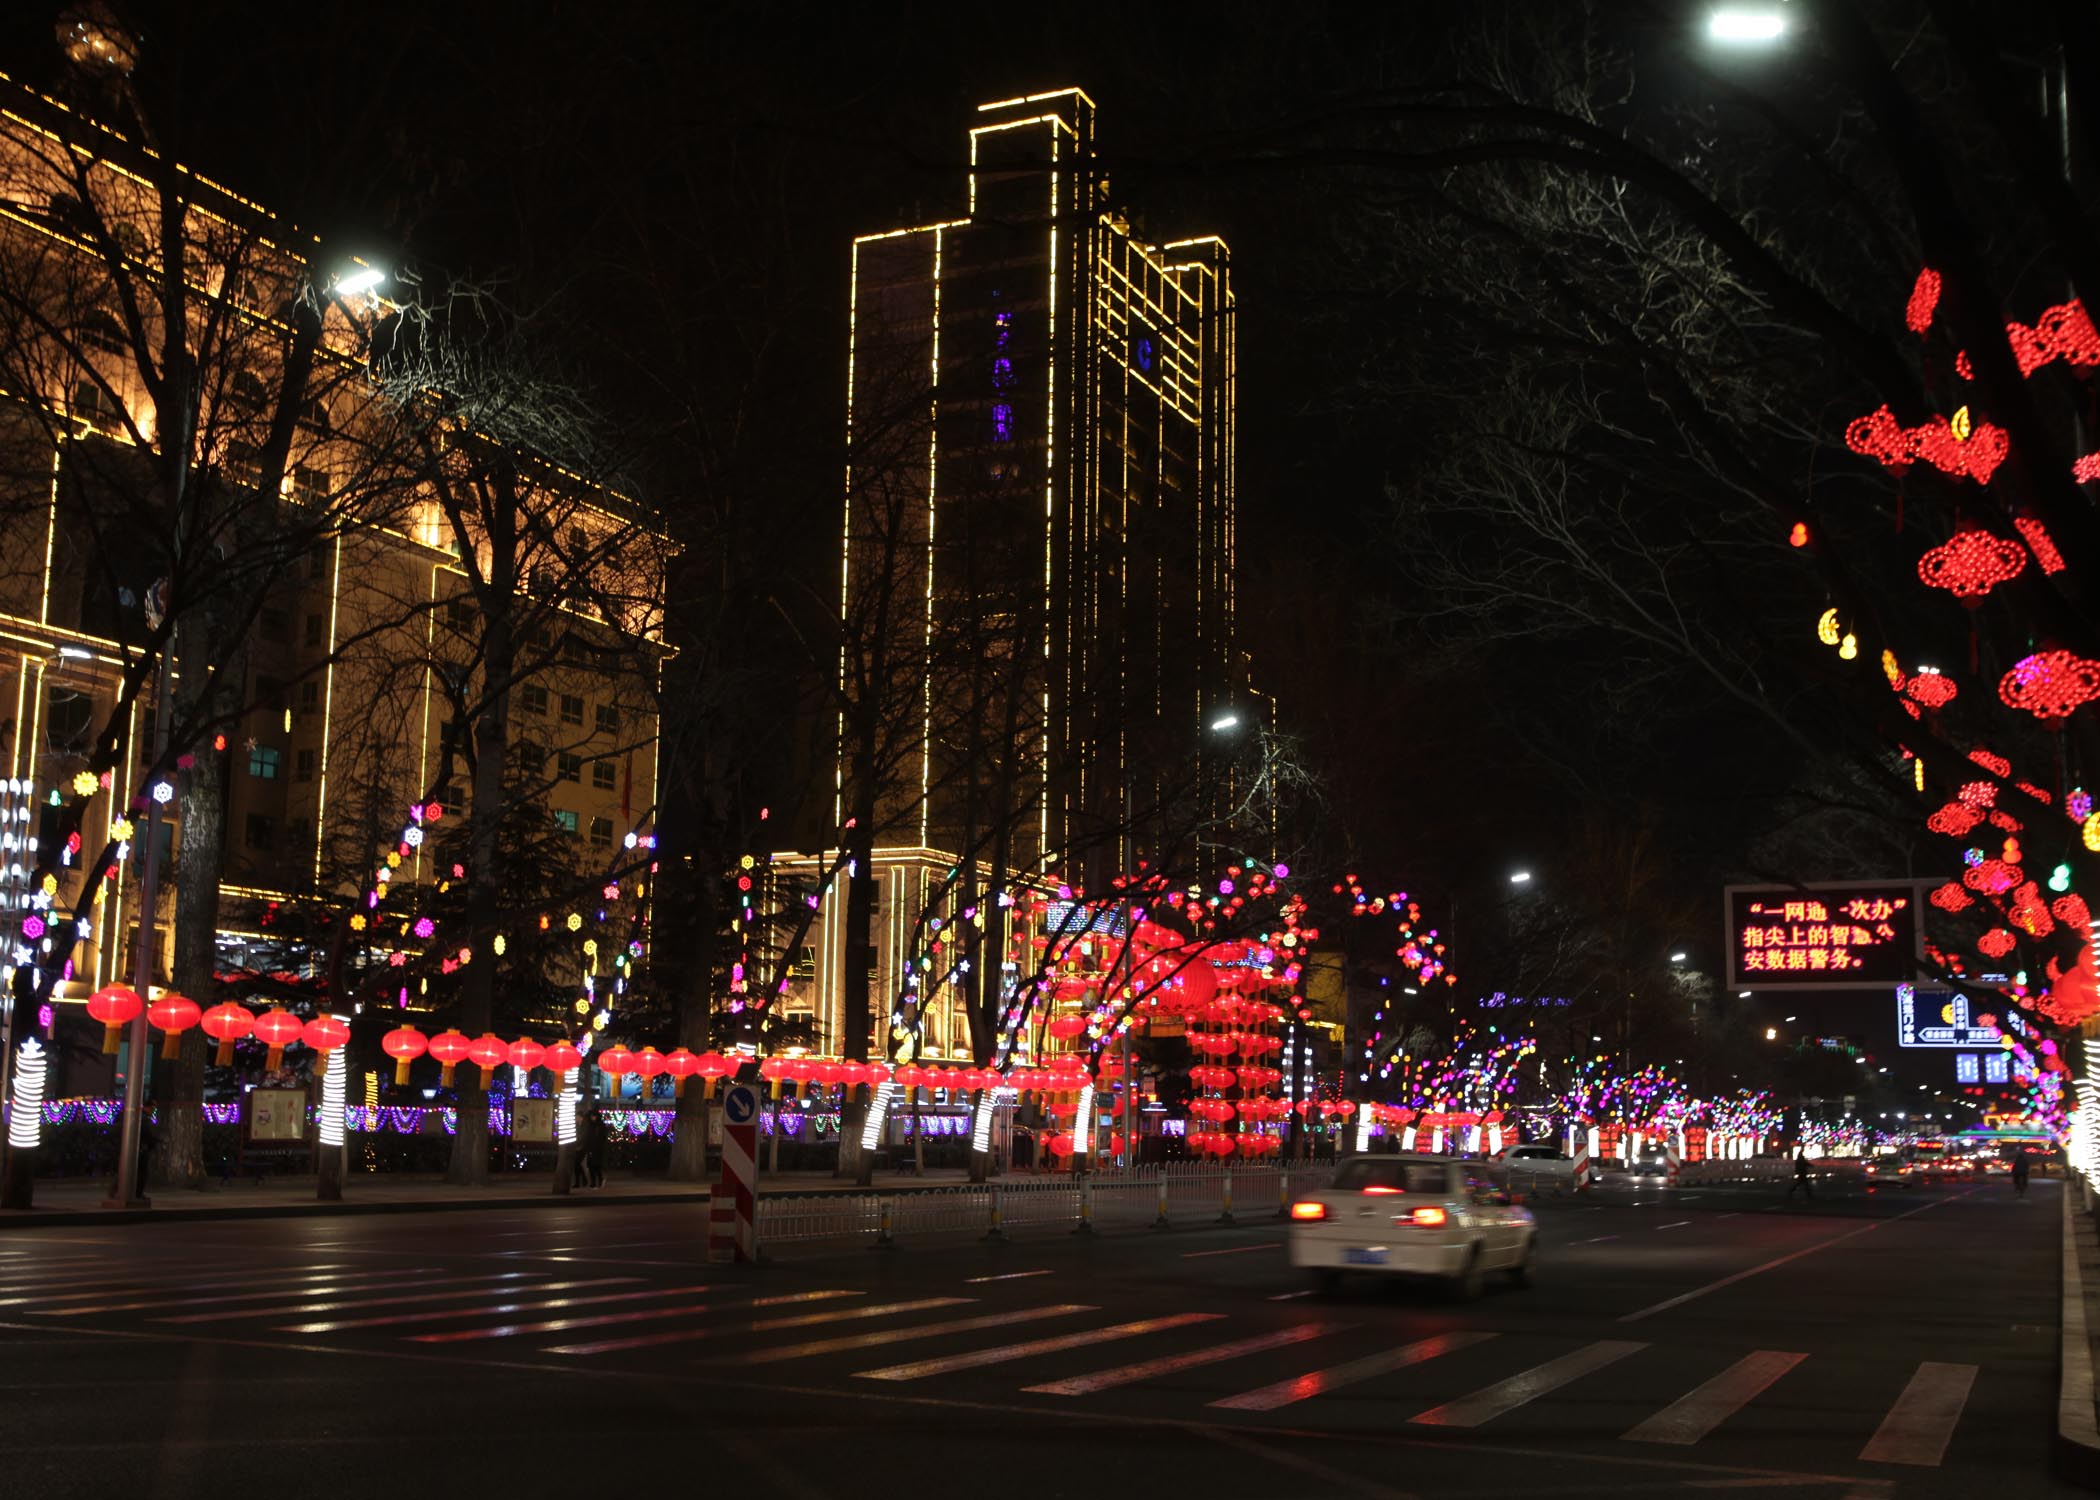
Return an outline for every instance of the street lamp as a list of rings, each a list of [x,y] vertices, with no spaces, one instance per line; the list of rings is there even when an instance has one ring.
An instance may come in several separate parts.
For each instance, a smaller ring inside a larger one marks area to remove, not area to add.
[[[1679,964],[1686,962],[1688,957],[1687,953],[1681,951],[1670,954],[1670,960],[1672,963]]]
[[[1788,20],[1782,9],[1775,5],[1732,5],[1718,8],[1709,14],[1707,29],[1709,40],[1728,45],[1764,45],[1777,41],[1788,30]]]
[[[374,290],[387,280],[386,272],[376,267],[359,264],[354,264],[336,276],[334,288],[338,295],[347,297],[360,295]]]
[[[1520,885],[1528,883],[1532,878],[1531,872],[1527,870],[1514,872],[1508,877],[1511,885]]]
[[[1238,714],[1231,712],[1227,712],[1212,722],[1209,727],[1212,733],[1220,733],[1228,731],[1238,726],[1239,722]]]

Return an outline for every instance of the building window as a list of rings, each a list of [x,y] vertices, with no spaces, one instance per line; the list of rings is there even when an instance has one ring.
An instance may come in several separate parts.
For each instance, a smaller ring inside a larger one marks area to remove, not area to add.
[[[315,749],[303,748],[296,751],[296,779],[301,783],[315,780],[317,755]]]
[[[266,851],[275,848],[275,820],[268,815],[251,812],[245,816],[244,845],[251,850]]]
[[[547,689],[543,686],[534,684],[526,684],[519,687],[518,700],[519,711],[523,714],[535,717],[544,717],[547,712],[549,697]]]
[[[443,606],[443,618],[447,627],[455,631],[464,633],[472,627],[476,612],[471,601],[463,596],[452,596],[445,600]]]
[[[561,831],[572,836],[578,832],[579,824],[578,814],[573,811],[557,809],[552,812],[553,821]]]
[[[95,311],[88,314],[78,329],[78,338],[82,344],[108,354],[127,355],[130,351],[129,338],[121,324],[107,311]]]
[[[274,747],[258,745],[249,750],[249,774],[260,779],[274,779],[278,777],[282,753]]]
[[[562,751],[557,756],[558,779],[565,782],[581,782],[582,756]]]
[[[307,648],[321,648],[326,642],[326,616],[318,613],[310,613],[306,616],[304,643]]]
[[[312,823],[305,819],[295,819],[287,824],[285,846],[288,852],[303,853],[313,848],[313,832]]]
[[[596,729],[599,733],[616,734],[620,726],[620,712],[616,706],[609,704],[598,704],[595,710],[595,719]]]
[[[592,781],[595,788],[601,790],[614,790],[617,784],[617,769],[613,762],[602,760],[593,762],[592,773]]]
[[[560,719],[562,723],[580,726],[583,722],[584,700],[581,695],[562,694],[560,698]]]
[[[267,608],[260,611],[258,618],[258,633],[263,641],[281,643],[287,640],[289,635],[289,622],[287,613],[282,609]]]
[[[310,502],[325,499],[330,489],[329,477],[323,469],[315,466],[300,464],[292,467],[292,496],[296,499]]]
[[[118,432],[124,428],[124,413],[114,397],[96,381],[84,381],[76,384],[73,395],[73,415],[90,426],[108,432]]]
[[[48,692],[45,716],[45,737],[47,748],[56,751],[82,751],[87,748],[94,724],[94,704],[90,693],[54,686]]]
[[[600,816],[592,819],[589,831],[590,842],[597,846],[610,846],[613,836],[613,820],[609,817]]]
[[[298,709],[303,714],[319,711],[321,684],[316,680],[306,680],[299,683]]]

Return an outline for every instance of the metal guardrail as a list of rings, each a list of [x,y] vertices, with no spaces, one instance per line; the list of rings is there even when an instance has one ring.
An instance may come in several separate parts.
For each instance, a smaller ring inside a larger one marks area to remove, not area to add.
[[[984,1184],[896,1188],[868,1191],[760,1192],[756,1205],[759,1243],[831,1241],[889,1244],[905,1238],[972,1233],[995,1240],[1016,1233],[1178,1227],[1284,1218],[1292,1194],[1324,1185],[1333,1174],[1332,1164],[1262,1165],[1222,1168],[1191,1163],[1071,1176],[1017,1177]]]

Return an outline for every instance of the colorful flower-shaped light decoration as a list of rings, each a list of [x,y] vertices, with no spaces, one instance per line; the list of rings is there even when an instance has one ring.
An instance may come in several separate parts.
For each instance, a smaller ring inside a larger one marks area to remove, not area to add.
[[[2030,712],[2045,723],[2063,719],[2085,703],[2100,696],[2100,662],[2082,658],[2064,649],[2041,650],[2021,660],[2000,680],[2000,698],[2010,707]]]
[[[1981,600],[1996,585],[2016,577],[2026,567],[2027,553],[2019,544],[1976,528],[1957,532],[1948,542],[1925,553],[1918,566],[1919,579],[1930,587],[1945,588],[1963,601]]]

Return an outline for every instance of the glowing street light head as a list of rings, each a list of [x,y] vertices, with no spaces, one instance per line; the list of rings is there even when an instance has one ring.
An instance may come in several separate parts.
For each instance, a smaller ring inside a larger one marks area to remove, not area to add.
[[[336,277],[335,289],[338,294],[344,296],[354,296],[373,291],[387,279],[385,272],[376,267],[361,265],[354,265]]]
[[[1670,961],[1673,963],[1683,963],[1687,961],[1688,957],[1687,953],[1681,951],[1670,954]]]
[[[1512,873],[1509,878],[1511,884],[1518,885],[1528,883],[1532,878],[1531,872],[1525,870]]]
[[[1237,727],[1240,721],[1236,713],[1227,712],[1214,720],[1209,727],[1212,732],[1225,732]]]
[[[1716,8],[1709,16],[1707,29],[1709,40],[1730,45],[1770,44],[1781,38],[1788,29],[1788,19],[1777,5],[1733,5]]]

